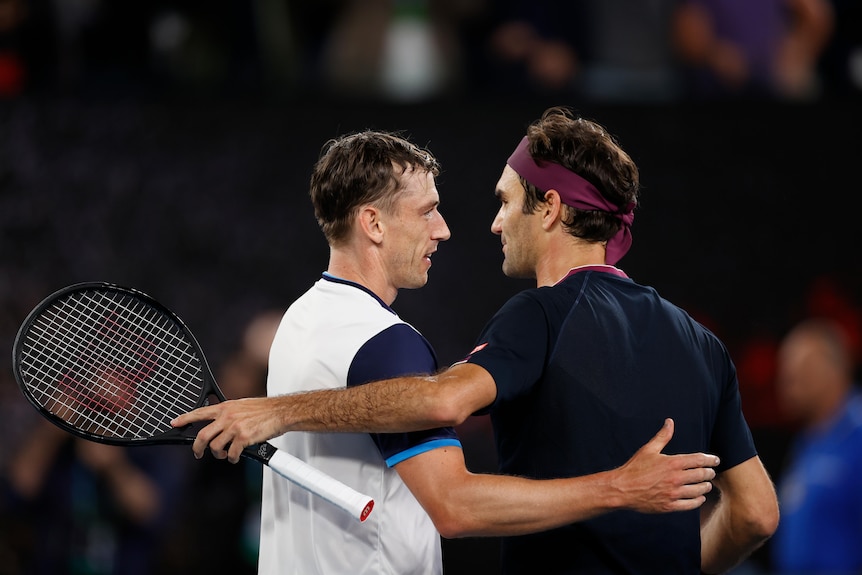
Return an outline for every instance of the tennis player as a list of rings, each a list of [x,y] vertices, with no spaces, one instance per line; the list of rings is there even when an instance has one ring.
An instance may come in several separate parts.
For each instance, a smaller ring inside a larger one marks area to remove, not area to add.
[[[579,397],[555,388],[578,379],[555,370],[542,374],[542,362],[528,359],[542,347],[552,345],[533,317],[523,327],[534,342],[515,341],[527,355],[524,366],[511,366],[511,379],[496,372],[517,351],[511,349],[486,370],[478,359],[498,357],[497,347],[511,343],[494,339],[467,363],[442,374],[374,388],[367,404],[347,405],[338,394],[317,396],[320,419],[306,424],[316,432],[282,434],[282,422],[294,423],[294,392],[322,388],[329,392],[363,387],[365,382],[407,374],[437,373],[436,356],[427,341],[390,308],[400,288],[419,288],[427,282],[432,256],[451,234],[440,212],[435,180],[439,167],[432,155],[396,135],[362,131],[327,143],[311,177],[311,196],[317,218],[331,248],[328,270],[285,314],[271,347],[267,397],[221,403],[177,418],[178,427],[198,420],[216,420],[201,431],[192,449],[200,458],[208,445],[219,459],[228,456],[225,439],[229,440],[232,462],[236,446],[264,438],[375,499],[374,512],[362,525],[334,506],[264,469],[259,573],[442,574],[440,536],[522,535],[555,528],[533,544],[541,553],[556,546],[553,556],[533,555],[529,563],[597,565],[596,555],[629,553],[653,534],[599,534],[586,521],[613,510],[611,525],[634,521],[633,526],[663,526],[633,514],[678,511],[668,526],[684,524],[687,544],[697,544],[697,509],[705,500],[717,459],[702,452],[714,413],[695,399],[710,392],[691,372],[663,373],[661,380],[678,376],[699,390],[680,406],[658,403],[639,416],[611,419],[606,408],[587,414],[595,404],[563,410]],[[450,425],[480,408],[523,416],[516,429],[502,429],[504,475],[470,474],[457,436]],[[699,447],[691,455],[661,455],[673,435],[673,423],[657,413],[671,413],[683,420],[693,437],[680,444]],[[396,421],[373,430],[384,433],[326,433],[338,429],[360,430],[375,419]],[[538,389],[544,382],[559,401],[555,412],[540,412],[538,402],[555,402]],[[540,216],[519,216],[524,234]],[[523,449],[535,454],[534,465],[525,464]],[[560,323],[555,318],[546,333],[556,336]],[[371,411],[377,412],[366,422],[354,419]],[[494,378],[501,380],[496,404]],[[524,565],[520,551],[510,556]],[[530,231],[538,240],[540,226]],[[517,239],[527,249],[526,236]]]

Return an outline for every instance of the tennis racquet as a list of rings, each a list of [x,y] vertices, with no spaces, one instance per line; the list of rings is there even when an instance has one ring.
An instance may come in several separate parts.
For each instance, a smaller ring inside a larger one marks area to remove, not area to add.
[[[20,327],[13,347],[13,371],[22,392],[44,417],[74,435],[96,442],[123,446],[192,443],[201,425],[174,429],[169,422],[179,415],[210,403],[213,396],[219,401],[225,401],[196,338],[177,315],[141,291],[106,283],[82,283],[66,287],[49,296],[33,309]],[[265,442],[246,447],[242,455],[266,465],[289,480],[343,509],[362,523],[370,514],[374,501],[303,461]]]

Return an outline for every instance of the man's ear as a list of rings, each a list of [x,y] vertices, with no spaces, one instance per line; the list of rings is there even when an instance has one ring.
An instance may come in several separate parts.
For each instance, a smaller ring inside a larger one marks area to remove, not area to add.
[[[385,225],[382,219],[381,211],[377,208],[370,205],[361,207],[357,216],[359,227],[362,233],[368,237],[373,242],[378,244],[382,242],[385,229]]]
[[[542,206],[541,211],[543,229],[548,230],[552,228],[561,218],[563,209],[561,199],[559,193],[554,189],[550,189],[545,194],[545,202]]]

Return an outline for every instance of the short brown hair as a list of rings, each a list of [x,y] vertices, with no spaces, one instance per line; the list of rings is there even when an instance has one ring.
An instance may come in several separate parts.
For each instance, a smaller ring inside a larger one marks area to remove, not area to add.
[[[418,170],[438,176],[440,169],[439,163],[430,152],[415,145],[396,133],[367,130],[330,140],[323,146],[319,160],[315,164],[310,183],[310,194],[317,220],[329,244],[334,245],[344,240],[348,234],[352,217],[361,205],[376,204],[382,209],[391,209],[401,185],[400,175],[412,170]]]

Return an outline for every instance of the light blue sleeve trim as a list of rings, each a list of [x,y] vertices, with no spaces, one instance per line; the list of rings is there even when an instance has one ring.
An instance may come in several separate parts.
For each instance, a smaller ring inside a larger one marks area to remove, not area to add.
[[[442,447],[449,446],[462,447],[460,440],[456,439],[439,439],[420,444],[411,448],[394,455],[386,459],[386,463],[388,467],[392,467],[397,464],[416,455]]]

